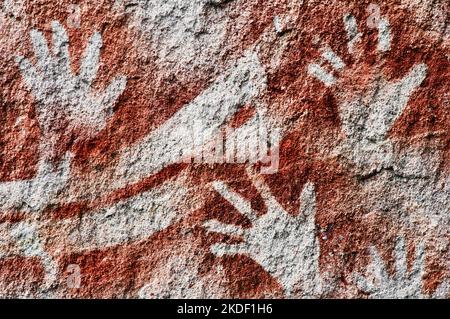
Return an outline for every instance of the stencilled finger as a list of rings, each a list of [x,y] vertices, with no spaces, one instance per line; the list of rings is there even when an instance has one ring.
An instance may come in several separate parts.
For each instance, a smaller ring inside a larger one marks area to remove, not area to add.
[[[95,78],[99,67],[100,51],[102,44],[102,38],[100,33],[96,32],[90,39],[86,49],[83,56],[83,60],[80,69],[80,73],[79,77],[86,85],[90,86]]]
[[[421,274],[421,275],[425,273],[425,244],[421,242],[415,247],[415,259],[412,268],[412,272],[415,273]]]
[[[371,3],[367,6],[366,11],[368,13],[368,17],[366,23],[367,27],[378,30],[378,34],[377,52],[385,52],[390,50],[391,42],[390,27],[388,19],[381,15],[381,9],[379,5]]]
[[[242,227],[230,224],[225,224],[217,220],[207,220],[203,225],[204,228],[209,232],[219,233],[221,234],[233,236],[242,236],[246,233]]]
[[[306,183],[300,195],[300,199],[299,218],[305,218],[309,219],[312,217],[313,221],[314,219],[316,208],[316,194],[314,184],[310,182],[309,182],[307,183]]]
[[[247,173],[253,182],[253,184],[260,194],[266,204],[269,211],[271,210],[273,211],[284,212],[284,209],[282,207],[273,195],[268,185],[264,182],[262,177],[256,173],[256,172],[253,168],[249,167],[247,169]]]
[[[69,43],[69,39],[67,34],[63,26],[57,21],[52,21],[52,31],[53,29],[52,38],[53,45],[52,50],[54,55],[59,58],[62,62],[61,64],[66,68],[65,72],[70,72],[70,64]]]
[[[366,292],[366,293],[371,292],[375,290],[375,287],[373,283],[360,274],[358,273],[356,273],[352,275],[352,281],[355,283],[359,290]]]
[[[348,42],[347,45],[348,50],[351,54],[355,53],[355,48],[359,41],[361,40],[362,34],[358,32],[358,27],[356,18],[351,14],[349,13],[343,17],[344,25],[347,35]]]
[[[406,76],[399,81],[395,83],[397,90],[401,96],[404,96],[408,98],[415,89],[420,86],[426,77],[428,68],[426,64],[421,63],[414,66],[409,72]]]
[[[246,200],[236,193],[228,189],[228,188],[223,182],[219,181],[215,181],[212,185],[215,190],[225,199],[237,209],[241,213],[251,221],[252,223],[257,220],[258,217],[251,207],[251,203]]]
[[[335,73],[336,72],[341,71],[345,68],[345,64],[341,58],[332,50],[328,47],[326,47],[321,50],[322,51],[321,58],[318,62],[309,64],[307,68],[307,71],[310,76],[314,77],[320,81],[326,86],[329,87],[333,86],[336,82],[336,78],[334,74],[326,70],[323,66],[326,61],[333,69]]]
[[[395,261],[396,277],[399,278],[405,278],[407,273],[407,254],[404,237],[400,237],[397,241],[395,247],[394,254],[395,252]]]
[[[211,247],[211,252],[215,255],[219,257],[222,257],[228,255],[244,254],[248,254],[248,248],[246,244],[244,243],[232,245],[219,243],[212,246]]]
[[[35,55],[37,62],[36,67],[42,71],[52,71],[47,69],[49,67],[50,63],[51,56],[49,50],[47,42],[44,36],[41,32],[36,30],[31,30],[30,35]]]
[[[334,85],[336,81],[336,78],[322,67],[318,64],[314,63],[308,65],[308,67],[307,71],[310,76],[314,77],[323,83],[326,87],[330,87]]]
[[[331,48],[327,47],[325,47],[322,51],[322,57],[331,64],[331,65],[335,70],[340,71],[345,68],[345,64],[343,61]]]
[[[389,22],[387,18],[381,18],[378,23],[378,39],[377,50],[380,52],[386,52],[390,50],[391,46],[391,39],[390,26]]]
[[[372,259],[371,270],[374,275],[379,281],[384,282],[388,279],[388,274],[385,268],[385,264],[384,261],[375,247],[371,246],[373,247],[370,247],[370,251]]]

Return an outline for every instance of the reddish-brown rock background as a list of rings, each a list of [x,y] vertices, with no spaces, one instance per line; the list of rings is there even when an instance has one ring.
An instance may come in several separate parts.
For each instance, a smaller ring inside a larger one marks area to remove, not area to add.
[[[450,158],[450,3],[445,0],[351,1],[169,0],[54,1],[0,0],[0,297],[81,298],[449,298]],[[249,147],[251,156],[237,161],[226,158],[207,159],[208,147],[218,135],[228,151],[235,144],[237,158]],[[263,155],[264,131],[270,132]],[[263,172],[271,159],[274,170]],[[195,152],[203,147],[203,159]]]

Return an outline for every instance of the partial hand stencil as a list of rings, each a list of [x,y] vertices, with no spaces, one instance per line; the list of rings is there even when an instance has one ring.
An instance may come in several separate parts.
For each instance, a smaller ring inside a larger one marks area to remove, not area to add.
[[[102,45],[102,36],[97,32],[91,37],[83,56],[79,74],[72,73],[68,46],[69,40],[65,30],[59,22],[53,20],[52,25],[53,33],[52,42],[53,46],[51,52],[43,33],[33,29],[30,34],[37,62],[34,66],[29,60],[21,56],[16,59],[28,87],[33,93],[38,102],[38,107],[37,111],[41,128],[45,136],[56,129],[54,121],[67,120],[70,127],[82,127],[89,135],[101,130],[112,113],[114,104],[125,88],[126,80],[125,76],[117,76],[103,92],[93,92],[92,85],[99,67],[99,58]]]
[[[405,246],[405,240],[401,237],[397,242],[395,248],[395,274],[391,276],[388,273],[385,263],[378,252],[375,247],[371,247],[372,262],[369,266],[371,270],[371,279],[364,277],[360,274],[353,274],[354,280],[358,287],[372,298],[446,298],[449,292],[448,288],[445,281],[438,287],[434,294],[430,296],[423,293],[422,278],[425,272],[425,258],[424,245],[421,244],[416,247],[416,257],[409,273],[408,274],[407,250]]]
[[[308,64],[307,73],[322,82],[326,87],[333,87],[339,106],[339,112],[346,141],[340,148],[339,154],[350,158],[361,175],[366,176],[387,167],[392,166],[393,155],[392,144],[387,137],[390,130],[396,121],[404,111],[412,94],[421,84],[427,76],[427,66],[423,63],[416,63],[404,77],[396,81],[388,81],[379,70],[380,65],[366,65],[365,52],[360,49],[361,35],[358,31],[357,21],[353,15],[347,14],[343,19],[348,38],[348,50],[355,60],[355,67],[364,70],[358,83],[365,83],[361,91],[354,92],[358,87],[353,83],[354,70],[346,65],[342,58],[326,45],[322,48],[321,59],[316,62]],[[378,38],[377,53],[381,54],[391,50],[391,34],[388,18],[381,17],[377,22]],[[328,63],[333,71],[329,71],[322,65]]]
[[[252,222],[252,228],[244,229],[235,225],[225,225],[216,220],[211,220],[204,223],[204,227],[209,231],[243,237],[243,242],[235,245],[221,244],[216,244],[211,247],[211,251],[218,256],[240,254],[244,254],[253,259],[275,278],[279,281],[284,288],[287,295],[290,295],[300,287],[303,297],[314,297],[321,293],[321,280],[319,272],[319,262],[320,248],[316,234],[315,217],[316,207],[315,190],[312,183],[306,183],[300,197],[301,205],[297,216],[292,216],[284,210],[271,193],[267,185],[251,171],[249,174],[258,190],[265,201],[267,206],[267,213],[263,216],[258,217],[251,207],[250,203],[231,190],[222,182],[214,182],[213,187],[218,192],[240,212]]]

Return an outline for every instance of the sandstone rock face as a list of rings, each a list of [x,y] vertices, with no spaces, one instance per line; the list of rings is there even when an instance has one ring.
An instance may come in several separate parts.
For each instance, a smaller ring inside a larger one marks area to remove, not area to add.
[[[58,1],[3,0],[0,4],[0,297],[33,298],[449,298],[450,183],[450,6],[447,0],[402,1],[202,0],[140,0]]]

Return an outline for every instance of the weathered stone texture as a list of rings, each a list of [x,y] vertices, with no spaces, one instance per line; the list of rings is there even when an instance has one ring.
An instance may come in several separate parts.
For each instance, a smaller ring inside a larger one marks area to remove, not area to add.
[[[0,297],[157,298],[449,298],[450,183],[450,3],[446,0],[321,1],[293,0],[101,0],[93,1],[3,0],[0,7]],[[223,142],[224,157],[218,157],[219,141]]]

